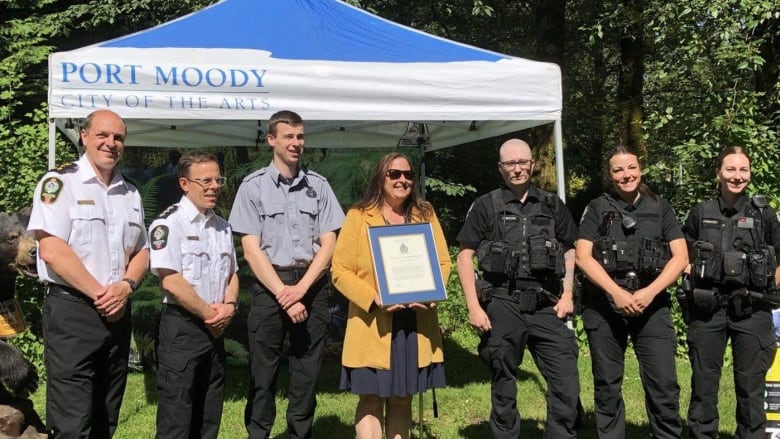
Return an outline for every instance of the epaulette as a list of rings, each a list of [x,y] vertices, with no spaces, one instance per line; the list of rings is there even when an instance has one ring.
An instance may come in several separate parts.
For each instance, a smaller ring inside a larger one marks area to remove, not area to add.
[[[74,172],[79,169],[78,168],[78,163],[76,162],[68,162],[70,163],[65,163],[55,167],[49,170],[48,172],[52,172],[60,174],[63,174],[67,172]]]
[[[244,177],[242,181],[245,182],[257,177],[261,176],[267,173],[268,169],[268,167],[264,167],[257,170],[251,173]]]
[[[179,209],[179,205],[177,204],[172,204],[159,214],[157,218],[159,219],[163,219],[168,218],[168,217]]]
[[[327,181],[327,178],[305,166],[301,167],[301,171],[306,177],[310,176],[318,178],[324,181]]]

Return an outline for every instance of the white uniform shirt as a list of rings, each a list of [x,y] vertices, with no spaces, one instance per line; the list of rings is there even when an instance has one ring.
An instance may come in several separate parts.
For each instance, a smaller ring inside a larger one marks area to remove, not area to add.
[[[211,211],[206,215],[201,214],[195,206],[187,197],[183,196],[180,201],[161,214],[150,226],[151,257],[151,272],[159,277],[159,269],[169,269],[182,274],[183,278],[192,285],[199,297],[210,304],[223,302],[226,289],[231,276],[237,270],[236,255],[233,243],[232,231],[228,222]],[[163,299],[164,303],[177,303],[167,293]]]
[[[148,246],[144,225],[144,214],[140,195],[136,187],[126,181],[116,169],[108,188],[101,183],[85,155],[79,160],[58,170],[48,172],[36,187],[28,230],[41,230],[65,241],[81,260],[88,271],[102,286],[117,282],[125,276],[125,269],[132,255]],[[40,280],[68,286],[40,257],[39,253],[37,267]]]

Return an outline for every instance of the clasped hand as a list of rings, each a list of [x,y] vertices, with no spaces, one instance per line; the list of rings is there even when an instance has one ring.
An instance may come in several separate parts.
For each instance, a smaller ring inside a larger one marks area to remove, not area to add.
[[[206,325],[213,337],[218,338],[222,336],[229,325],[234,315],[234,309],[233,305],[222,303],[217,303],[209,305],[214,314],[203,322]]]
[[[118,321],[124,316],[127,300],[132,291],[130,286],[127,282],[122,281],[104,286],[97,293],[94,300],[94,304],[99,314],[105,317],[110,322]]]
[[[646,310],[653,301],[654,296],[647,288],[642,288],[632,293],[626,290],[621,291],[621,293],[613,296],[613,300],[617,309],[623,314],[629,316],[639,316]]]

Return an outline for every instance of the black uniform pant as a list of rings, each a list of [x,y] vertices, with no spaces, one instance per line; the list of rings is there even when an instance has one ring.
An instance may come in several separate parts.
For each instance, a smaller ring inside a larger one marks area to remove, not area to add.
[[[130,304],[128,303],[124,317],[118,321],[110,323],[100,316],[94,306],[92,300],[73,289],[50,285],[44,304],[43,327],[47,376],[46,416],[47,428],[54,438],[111,438],[117,428],[121,404],[126,384],[130,338]]]
[[[713,314],[700,314],[694,309],[687,333],[692,374],[691,383],[692,392],[688,414],[689,438],[717,438],[719,419],[717,406],[720,379],[727,339],[731,338],[733,357],[733,368],[736,398],[736,438],[766,438],[764,430],[766,419],[764,408],[765,376],[775,356],[775,341],[771,314],[768,310],[758,311],[747,317],[735,318],[729,315],[726,309],[720,309]]]
[[[547,414],[544,438],[576,438],[574,426],[576,421],[579,392],[579,381],[577,363],[578,348],[573,331],[566,326],[565,322],[557,317],[553,308],[549,306],[532,313],[522,312],[514,301],[495,298],[487,305],[486,311],[492,324],[492,330],[482,335],[478,349],[480,357],[490,368],[492,373],[491,388],[492,409],[489,424],[495,438],[517,438],[520,433],[520,417],[517,407],[517,370],[523,358],[526,345],[546,383]]]
[[[176,305],[163,305],[159,328],[157,352],[158,365],[156,379],[156,386],[158,398],[157,419],[157,438],[166,438],[177,439],[190,438],[217,439],[223,407],[225,380],[225,361],[224,338],[214,339],[202,321]]]
[[[250,361],[250,377],[249,392],[245,414],[245,425],[251,439],[269,438],[276,414],[275,396],[278,373],[285,336],[289,333],[289,350],[288,355],[290,376],[288,392],[287,426],[290,438],[312,438],[312,427],[316,402],[316,393],[330,317],[327,300],[327,280],[324,276],[310,288],[302,302],[307,307],[308,317],[304,322],[293,324],[286,312],[278,304],[272,294],[259,284],[254,284],[251,289],[253,295],[252,306],[247,320]]]
[[[597,433],[599,438],[626,438],[625,409],[622,393],[622,385],[624,374],[625,353],[630,335],[639,364],[639,372],[645,395],[645,404],[653,438],[679,438],[682,433],[682,422],[679,413],[679,387],[675,364],[676,338],[668,307],[668,297],[660,296],[642,315],[635,317],[624,317],[612,311],[605,301],[599,308],[587,307],[583,312],[583,322],[588,337],[591,353]]]

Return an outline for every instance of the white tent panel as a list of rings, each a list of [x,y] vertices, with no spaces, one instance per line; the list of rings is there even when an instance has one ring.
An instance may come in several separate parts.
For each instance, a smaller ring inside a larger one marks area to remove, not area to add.
[[[112,109],[128,121],[128,146],[196,147],[209,146],[254,146],[270,115],[284,109],[299,112],[306,122],[307,146],[318,148],[418,146],[425,150],[443,148],[548,123],[556,123],[556,155],[562,156],[560,129],[562,95],[560,69],[556,65],[517,58],[453,42],[393,23],[337,0],[223,0],[201,11],[138,33],[74,50],[49,56],[49,109],[51,122],[76,144],[83,119],[95,109]],[[50,131],[50,151],[54,144],[54,129]],[[559,196],[564,194],[559,181]]]

